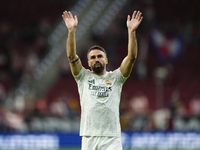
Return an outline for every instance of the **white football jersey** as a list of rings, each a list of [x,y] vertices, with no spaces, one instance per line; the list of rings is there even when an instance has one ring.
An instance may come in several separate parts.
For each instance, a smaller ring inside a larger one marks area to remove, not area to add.
[[[80,135],[83,136],[121,136],[121,130],[119,118],[119,105],[121,96],[122,86],[124,82],[125,82],[127,78],[123,76],[119,68],[113,71],[107,72],[103,75],[97,75],[93,73],[88,69],[82,68],[80,72],[77,76],[74,76],[78,86],[78,90],[80,98],[81,110],[81,116]]]

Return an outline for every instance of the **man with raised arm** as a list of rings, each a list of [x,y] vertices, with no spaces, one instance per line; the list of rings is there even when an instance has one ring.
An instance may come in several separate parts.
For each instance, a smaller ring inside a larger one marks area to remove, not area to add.
[[[77,15],[73,16],[70,11],[64,11],[62,16],[68,30],[68,35],[66,47],[67,54],[70,65],[71,71],[77,83],[78,87],[79,97],[80,95],[81,113],[80,136],[82,136],[82,150],[122,150],[121,137],[121,130],[119,118],[119,105],[121,96],[122,86],[129,76],[132,70],[134,64],[137,57],[137,47],[136,30],[143,18],[140,11],[134,11],[131,18],[129,14],[127,18],[128,38],[128,49],[127,56],[123,60],[119,68],[113,71],[106,71],[106,65],[108,62],[106,51],[100,46],[96,45],[91,47],[88,51],[87,56],[88,60],[88,64],[91,70],[84,68],[79,57],[76,53],[76,28],[78,24],[78,20]]]

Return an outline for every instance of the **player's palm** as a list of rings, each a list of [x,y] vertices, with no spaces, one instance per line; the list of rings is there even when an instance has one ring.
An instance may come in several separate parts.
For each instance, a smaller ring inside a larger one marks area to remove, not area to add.
[[[65,23],[67,27],[69,30],[72,29],[77,26],[78,22],[77,19],[69,18],[71,19],[65,20]]]
[[[77,25],[78,24],[78,20],[77,16],[76,16],[73,17],[71,13],[72,12],[68,12],[67,11],[63,12],[63,16],[62,14],[63,19],[65,22],[66,26],[69,30],[74,29]]]
[[[139,10],[137,13],[135,10],[133,14],[131,19],[130,15],[128,15],[127,20],[127,26],[130,31],[135,31],[141,22],[143,18],[141,15],[142,14]]]

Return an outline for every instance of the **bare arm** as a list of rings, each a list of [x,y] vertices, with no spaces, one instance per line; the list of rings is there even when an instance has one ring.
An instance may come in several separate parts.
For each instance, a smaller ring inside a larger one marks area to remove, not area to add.
[[[132,70],[134,64],[137,57],[137,47],[136,30],[137,28],[141,22],[143,18],[141,15],[141,13],[139,10],[138,12],[134,11],[131,19],[130,15],[128,15],[127,20],[128,36],[128,53],[126,57],[124,59],[121,64],[120,69],[123,75],[123,76],[128,77],[130,74]]]
[[[65,11],[64,10],[62,17],[65,22],[66,26],[68,29],[68,36],[66,44],[66,50],[69,62],[70,62],[70,66],[72,74],[74,75],[78,75],[82,67],[82,64],[77,54],[76,53],[76,28],[78,24],[78,20],[77,16],[74,16],[74,18],[69,10],[69,12]]]

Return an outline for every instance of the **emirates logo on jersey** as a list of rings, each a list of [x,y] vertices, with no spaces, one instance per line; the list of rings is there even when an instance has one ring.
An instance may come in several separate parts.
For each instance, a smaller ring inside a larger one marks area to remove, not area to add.
[[[111,86],[112,84],[112,82],[107,79],[108,80],[105,80],[107,86]]]

